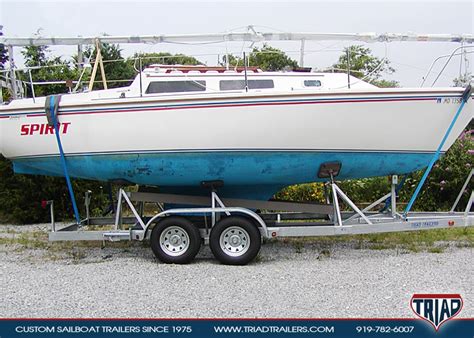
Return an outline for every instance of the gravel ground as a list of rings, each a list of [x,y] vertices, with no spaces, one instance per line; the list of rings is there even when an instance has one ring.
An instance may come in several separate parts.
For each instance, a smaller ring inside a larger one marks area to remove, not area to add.
[[[105,247],[78,247],[73,243],[57,246],[9,244],[0,244],[1,305],[0,317],[242,317],[414,317],[408,303],[413,293],[460,293],[464,300],[464,308],[458,317],[474,317],[474,262],[473,249],[451,246],[441,253],[414,253],[401,250],[380,250],[358,249],[349,243],[336,243],[324,248],[316,241],[296,246],[292,243],[276,241],[264,245],[256,262],[246,266],[223,266],[214,261],[208,248],[204,247],[194,263],[187,265],[167,265],[159,263],[148,248],[141,243],[127,243],[109,244]],[[45,225],[25,227],[0,226],[1,238],[21,238],[18,228],[23,232],[45,230]]]

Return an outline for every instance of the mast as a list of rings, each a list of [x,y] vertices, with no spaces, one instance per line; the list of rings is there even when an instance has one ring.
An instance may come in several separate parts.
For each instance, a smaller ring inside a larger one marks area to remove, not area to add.
[[[403,33],[330,33],[300,32],[291,32],[283,33],[247,31],[249,32],[221,33],[185,34],[149,35],[127,36],[101,36],[79,37],[16,37],[0,36],[0,44],[22,47],[26,46],[53,45],[93,45],[98,40],[103,43],[118,43],[122,44],[127,43],[148,43],[146,44],[196,42],[219,43],[238,41],[259,42],[272,41],[351,41],[374,42],[444,42],[465,43],[469,44],[474,42],[474,34],[425,34]]]

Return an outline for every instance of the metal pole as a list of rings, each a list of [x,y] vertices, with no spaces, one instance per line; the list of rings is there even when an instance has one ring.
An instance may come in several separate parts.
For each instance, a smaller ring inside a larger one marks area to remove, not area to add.
[[[245,51],[243,54],[244,68],[245,87],[245,91],[248,92],[249,88],[248,86],[247,69],[247,59]]]
[[[470,48],[474,48],[474,46],[463,46],[456,48],[451,54],[448,59],[435,79],[432,84],[431,87],[433,87],[441,75],[444,71],[447,66],[452,58],[459,49]]]
[[[336,186],[332,172],[330,172],[330,182],[332,194],[332,196],[334,207],[334,225],[338,225],[341,226],[343,225],[338,198],[338,197],[335,186]]]
[[[396,205],[396,188],[398,184],[398,177],[397,175],[393,175],[391,178],[391,214],[393,218],[396,218],[396,212],[397,214]]]
[[[355,211],[365,220],[367,224],[371,225],[372,223],[365,215],[350,199],[334,182],[333,187],[333,188],[346,203]],[[341,224],[342,226],[342,222],[341,220]]]
[[[454,211],[462,196],[470,181],[474,173],[474,169],[472,169],[469,174],[466,180],[457,197],[450,211],[450,212],[454,212]]]
[[[341,226],[343,225],[342,220],[339,203],[334,181],[333,180],[331,184],[333,199],[334,207],[335,219],[334,221],[335,225]],[[337,221],[337,225],[336,223]]]
[[[18,98],[18,92],[17,88],[16,77],[14,69],[15,65],[14,60],[13,46],[12,45],[8,45],[7,47],[8,51],[10,67],[10,78],[11,84],[12,96],[13,100]]]
[[[108,89],[107,83],[106,80],[106,76],[103,62],[103,58],[101,52],[101,46],[99,42],[99,40],[98,39],[96,44],[97,46],[98,52],[100,52],[100,58],[99,63],[101,74],[103,85],[104,89]]]
[[[468,218],[467,217],[471,209],[474,202],[474,191],[472,191],[464,213],[465,220],[465,224],[467,227],[467,222]]]
[[[32,78],[31,69],[28,69],[30,84],[31,89],[32,93],[33,103],[35,103],[35,95],[34,86]]]
[[[211,206],[212,210],[211,215],[211,227],[215,227],[214,226],[216,223],[216,212],[213,210],[216,208],[215,199],[215,194],[213,190],[211,193]]]
[[[78,58],[77,63],[78,61],[78,69],[80,69],[80,71],[83,67],[83,49],[81,44],[78,44],[77,46]]]
[[[382,41],[393,42],[405,42],[409,41],[418,42],[459,42],[472,43],[474,40],[474,34],[425,34],[403,33],[333,33],[297,32],[283,32],[267,31],[257,33],[246,31],[244,32],[212,33],[196,34],[141,35],[125,36],[102,36],[70,37],[12,37],[4,36],[0,37],[0,43],[7,45],[21,46],[40,45],[92,45],[98,37],[103,43],[117,43],[121,44],[128,43],[145,43],[149,44],[168,43],[201,42],[212,43],[210,42],[243,41],[255,42],[272,41],[301,41],[301,39],[305,39],[309,41],[349,41],[378,42]]]
[[[391,193],[387,193],[387,194],[380,198],[379,199],[368,206],[361,210],[362,212],[363,213],[369,211],[373,208],[389,198],[391,195]],[[351,220],[357,217],[358,215],[359,214],[355,214],[345,220],[346,223]]]
[[[120,229],[122,208],[122,194],[124,194],[124,192],[121,188],[119,189],[118,198],[116,211],[115,218],[115,228],[113,229],[117,230]]]
[[[86,215],[86,219],[87,225],[90,225],[90,205],[91,195],[92,191],[88,190],[85,193],[85,202],[84,200],[85,205]]]
[[[350,47],[348,47],[346,51],[347,57],[347,73],[348,89],[352,88],[350,86]]]
[[[98,68],[98,64],[100,56],[100,49],[96,49],[96,57],[93,68],[91,76],[89,83],[88,90],[89,92],[93,90],[94,80],[95,82],[96,73]]]
[[[304,67],[304,57],[305,43],[305,39],[303,39],[301,40],[300,53],[300,67]]]
[[[51,231],[54,232],[56,231],[54,215],[54,200],[51,200],[50,203],[50,209],[51,225]]]
[[[458,55],[458,53],[452,54],[442,55],[436,58],[432,63],[429,68],[427,72],[422,78],[423,80],[420,86],[420,87],[424,87],[423,86],[437,61],[441,60],[439,59],[450,57],[451,55],[454,56],[462,55],[463,52],[459,53]],[[453,51],[455,52],[459,49],[463,48],[464,49],[470,48],[474,48],[474,46],[464,46],[457,48]],[[474,51],[469,51],[471,52],[465,52],[468,54],[474,53]]]
[[[143,95],[142,80],[142,60],[140,56],[139,59],[139,75],[140,91],[140,97],[144,96]]]

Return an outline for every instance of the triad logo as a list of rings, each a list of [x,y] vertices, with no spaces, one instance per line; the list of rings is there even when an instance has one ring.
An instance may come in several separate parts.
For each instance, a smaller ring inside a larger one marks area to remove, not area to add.
[[[411,299],[410,304],[412,309],[417,316],[431,323],[437,332],[442,324],[459,314],[463,306],[463,301],[460,294],[414,294]]]

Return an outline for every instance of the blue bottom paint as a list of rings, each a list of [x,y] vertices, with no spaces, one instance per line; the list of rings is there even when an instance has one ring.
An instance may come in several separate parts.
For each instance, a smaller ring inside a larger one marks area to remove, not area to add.
[[[204,180],[224,180],[225,186],[219,191],[222,196],[246,198],[267,199],[283,187],[298,183],[322,181],[316,177],[320,166],[323,162],[338,161],[342,163],[339,180],[407,173],[421,169],[427,166],[433,154],[429,153],[350,152],[288,152],[282,151],[260,152],[244,152],[159,153],[121,154],[67,156],[69,172],[72,177],[103,181],[126,180],[136,184],[160,186],[161,192],[189,194],[204,194],[199,183]],[[13,161],[15,173],[63,176],[59,157],[21,158]]]

